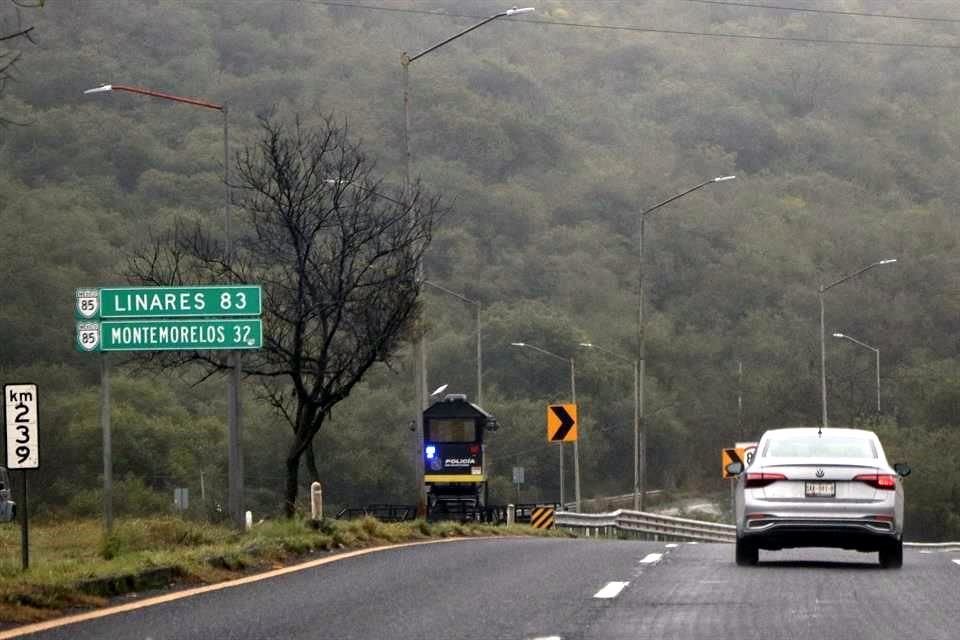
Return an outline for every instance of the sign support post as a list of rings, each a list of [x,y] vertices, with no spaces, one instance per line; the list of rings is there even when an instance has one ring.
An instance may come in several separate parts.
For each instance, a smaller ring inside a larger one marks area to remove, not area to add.
[[[241,365],[239,352],[232,352],[229,356],[232,366],[228,373],[230,384],[228,384],[228,497],[229,501],[228,508],[232,520],[238,528],[242,528],[244,520],[243,481],[243,461],[240,437],[241,406],[239,394]]]
[[[5,417],[7,460],[7,469],[21,469],[22,503],[19,510],[21,515],[21,557],[23,572],[29,569],[29,528],[28,481],[27,470],[39,468],[38,441],[38,404],[37,384],[8,384],[3,386]]]
[[[112,451],[110,385],[108,353],[100,353],[100,372],[101,376],[100,387],[100,420],[103,443],[103,498],[105,531],[108,536],[112,533],[113,517]]]
[[[26,572],[29,568],[29,545],[28,504],[27,469],[21,469],[22,495],[21,540],[21,550],[22,570]]]

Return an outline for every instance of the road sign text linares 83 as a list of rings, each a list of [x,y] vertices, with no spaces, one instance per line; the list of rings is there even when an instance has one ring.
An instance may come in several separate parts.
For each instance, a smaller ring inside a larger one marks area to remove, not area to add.
[[[156,287],[129,287],[76,289],[75,317],[85,320],[100,318],[111,319],[197,317],[218,317],[259,316],[262,311],[261,299],[262,295],[260,285],[216,285],[210,286]]]

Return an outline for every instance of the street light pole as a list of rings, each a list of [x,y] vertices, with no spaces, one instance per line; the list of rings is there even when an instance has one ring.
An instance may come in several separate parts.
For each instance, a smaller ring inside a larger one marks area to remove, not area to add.
[[[580,347],[596,350],[616,359],[632,364],[634,393],[634,421],[633,425],[634,439],[633,464],[634,477],[633,486],[633,507],[635,511],[640,511],[640,479],[639,468],[640,464],[639,455],[639,427],[640,423],[639,386],[639,360],[631,359],[600,347],[592,343],[579,343]]]
[[[575,505],[577,513],[581,511],[581,492],[580,471],[579,448],[579,429],[576,441],[574,439],[574,450],[575,500]],[[577,408],[577,403],[575,377],[575,359],[569,357],[570,371],[571,397],[573,405]],[[578,409],[578,415],[577,420],[580,421]],[[565,509],[565,504],[560,506]]]
[[[413,353],[415,401],[415,412],[417,463],[415,463],[418,500],[417,505],[417,516],[426,515],[426,488],[424,483],[423,446],[424,427],[422,414],[427,405],[426,355],[422,333],[422,327],[417,327],[414,332]],[[489,17],[411,56],[405,52],[401,54],[403,105],[403,127],[404,189],[408,190],[410,186],[410,174],[411,156],[409,136],[410,124],[410,105],[409,68],[412,63],[426,55],[498,18],[532,12],[535,8],[512,8]],[[416,268],[416,277],[419,282],[424,281],[422,260],[418,260]]]
[[[824,296],[825,292],[836,286],[854,278],[878,266],[895,263],[897,259],[893,258],[874,262],[827,285],[821,284],[818,289],[820,312],[820,339],[821,361],[821,402],[822,406],[821,429],[829,427],[827,405],[826,376],[825,337],[825,323]]]
[[[846,334],[837,332],[833,333],[833,337],[838,338],[846,339],[858,345],[874,352],[876,360],[876,398],[877,416],[881,415],[881,396],[880,373],[880,349],[867,344],[853,337]]]
[[[639,452],[638,456],[640,468],[639,477],[639,499],[634,506],[636,510],[643,511],[646,486],[646,431],[644,419],[644,394],[646,349],[645,322],[645,284],[644,279],[645,257],[644,253],[645,243],[645,220],[648,215],[669,204],[687,195],[712,184],[734,180],[737,176],[730,175],[718,177],[705,181],[666,199],[641,212],[639,219],[639,239],[638,292],[639,298],[637,320],[637,358],[639,365],[639,381],[637,395],[637,408],[639,428]]]
[[[481,302],[469,298],[463,295],[446,288],[428,280],[423,280],[422,284],[426,285],[448,295],[456,298],[464,302],[475,306],[476,332],[476,379],[477,383],[476,404],[482,407],[482,336],[481,313],[482,306]]]
[[[228,376],[228,511],[236,527],[244,527],[243,498],[244,489],[243,476],[243,461],[240,438],[241,405],[240,392],[240,382],[242,367],[240,351],[232,351],[227,355],[231,370]],[[233,241],[230,199],[229,166],[229,111],[227,103],[219,104],[199,99],[186,97],[134,86],[119,84],[107,84],[84,91],[85,94],[107,93],[117,91],[147,96],[221,112],[223,117],[223,169],[224,191],[224,249],[225,261],[228,265],[233,255]]]
[[[574,357],[566,358],[529,343],[521,342],[512,342],[511,346],[531,349],[552,358],[569,364],[570,374],[571,402],[576,405],[575,362]],[[577,513],[581,510],[580,474],[578,449],[579,436],[574,440],[575,506]],[[564,479],[563,442],[560,442],[560,501],[562,508],[565,508]]]

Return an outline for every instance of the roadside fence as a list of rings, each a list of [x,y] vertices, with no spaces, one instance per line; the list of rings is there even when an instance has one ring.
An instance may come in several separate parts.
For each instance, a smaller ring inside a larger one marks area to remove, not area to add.
[[[617,510],[609,513],[591,514],[562,511],[556,513],[555,522],[557,527],[571,530],[586,537],[608,537],[644,539],[658,541],[683,541],[732,543],[736,538],[736,529],[734,525],[689,519],[644,512],[625,510]],[[904,547],[934,551],[960,551],[960,542],[927,543],[913,542],[904,542]]]

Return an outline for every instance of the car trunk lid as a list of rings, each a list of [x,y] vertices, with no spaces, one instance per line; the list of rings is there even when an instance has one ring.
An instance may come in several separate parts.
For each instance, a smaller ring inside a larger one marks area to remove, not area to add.
[[[836,459],[823,464],[798,464],[796,460],[784,459],[766,459],[760,467],[749,471],[783,474],[787,479],[774,482],[760,489],[764,498],[776,500],[831,501],[850,501],[870,500],[876,497],[877,489],[862,481],[854,480],[858,475],[882,473],[875,461],[858,459]],[[831,497],[830,483],[834,484]]]

